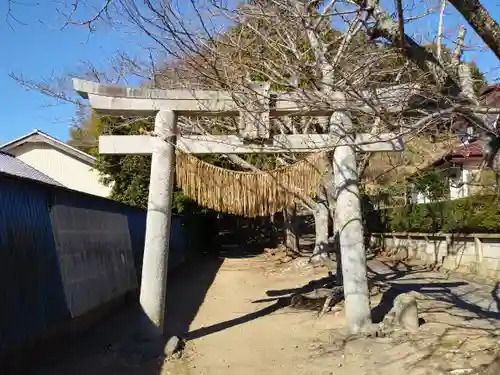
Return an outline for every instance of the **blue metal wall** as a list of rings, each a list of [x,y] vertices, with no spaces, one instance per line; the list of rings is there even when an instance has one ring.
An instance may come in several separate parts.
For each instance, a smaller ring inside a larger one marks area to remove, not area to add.
[[[70,299],[91,299],[94,304],[108,296],[90,296],[93,292],[103,288],[103,278],[95,277],[86,281],[84,293],[80,287],[74,287],[79,293],[68,292],[68,279],[85,277],[89,269],[80,267],[75,258],[62,269],[62,258],[78,253],[82,263],[92,264],[91,271],[101,275],[109,273],[106,262],[115,262],[117,269],[125,270],[131,264],[135,287],[137,281],[134,274],[140,275],[144,244],[146,211],[123,205],[113,201],[34,181],[9,176],[0,173],[0,351],[35,336],[44,330],[73,316],[71,306],[80,305],[79,312],[86,311],[79,302]],[[177,267],[189,256],[189,243],[182,219],[174,216],[172,222],[169,269]],[[115,284],[124,288],[130,288],[132,284],[126,278],[131,274],[120,271],[112,276]],[[128,266],[123,254],[131,250]],[[100,258],[89,261],[91,256]]]
[[[41,185],[29,184],[18,180],[0,177],[0,350],[22,341],[50,326],[69,317],[69,312],[66,306],[64,292],[59,270],[59,266],[49,213],[51,198],[50,190]]]

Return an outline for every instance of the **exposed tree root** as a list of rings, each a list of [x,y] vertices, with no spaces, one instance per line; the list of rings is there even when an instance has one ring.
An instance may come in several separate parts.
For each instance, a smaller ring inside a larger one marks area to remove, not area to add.
[[[319,316],[323,315],[335,305],[344,299],[343,286],[337,286],[332,288],[318,288],[311,292],[302,294],[294,294],[291,299],[290,307],[298,309],[313,310],[319,310]]]

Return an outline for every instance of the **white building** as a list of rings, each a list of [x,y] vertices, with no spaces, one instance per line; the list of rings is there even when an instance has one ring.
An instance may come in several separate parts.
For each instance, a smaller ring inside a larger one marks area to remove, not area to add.
[[[427,168],[433,168],[439,171],[447,187],[447,196],[442,198],[451,200],[463,198],[467,197],[476,193],[480,190],[481,186],[477,186],[473,184],[474,176],[480,172],[480,165],[483,158],[483,147],[480,141],[462,144],[444,155],[427,166]],[[411,195],[411,203],[428,203],[432,201],[423,193],[412,190]]]
[[[96,159],[92,156],[54,138],[39,130],[34,130],[33,132],[0,146],[0,150],[9,154],[17,158],[26,164],[36,169],[65,187],[90,194],[104,197],[108,197],[112,189],[99,181],[99,172],[93,168]]]

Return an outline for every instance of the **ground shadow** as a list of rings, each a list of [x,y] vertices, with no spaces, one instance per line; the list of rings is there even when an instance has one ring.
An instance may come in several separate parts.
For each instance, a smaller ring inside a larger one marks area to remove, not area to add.
[[[176,335],[187,338],[189,335],[189,328],[199,309],[223,262],[223,258],[209,257],[203,257],[198,259],[190,264],[180,268],[169,282],[167,290],[167,304],[165,320],[166,332],[167,335]]]
[[[141,313],[137,303],[132,303],[110,317],[93,326],[91,330],[67,340],[66,345],[58,349],[53,355],[33,364],[30,370],[25,374],[36,375],[60,375],[64,374],[79,375],[108,375],[112,374],[135,375],[160,375],[162,368],[162,363],[157,359],[162,358],[157,345],[153,354],[151,347],[134,345],[134,336],[136,332],[138,319]]]
[[[249,322],[256,319],[270,314],[290,305],[292,295],[297,294],[307,293],[319,288],[329,288],[335,286],[335,277],[330,276],[315,280],[310,282],[301,287],[278,290],[270,290],[265,293],[272,298],[266,298],[253,301],[253,303],[259,303],[276,302],[271,305],[259,310],[234,319],[218,323],[208,327],[204,327],[190,332],[185,337],[190,340],[195,339]]]
[[[392,264],[379,260],[376,261],[384,267],[384,272],[378,271],[373,267],[367,264],[367,270],[370,276],[370,279],[374,281],[387,282],[394,281],[413,274],[421,273],[427,270],[425,266],[419,265],[415,265],[409,264],[403,261],[396,261]]]
[[[386,315],[393,307],[395,298],[401,294],[416,291],[427,295],[431,295],[438,300],[449,295],[451,296],[450,288],[453,288],[468,284],[465,282],[441,282],[443,283],[434,282],[425,284],[423,283],[390,283],[389,289],[384,292],[378,305],[372,309],[372,320],[375,324],[381,322]],[[477,307],[474,305],[469,304],[469,312],[472,306]],[[448,299],[446,302],[450,302]]]
[[[493,299],[496,305],[497,310],[500,314],[500,299],[499,295],[500,287],[500,282],[497,282],[491,293]]]
[[[191,340],[195,339],[211,334],[222,331],[229,328],[249,322],[256,319],[270,314],[277,311],[282,308],[287,306],[291,303],[289,298],[278,298],[275,303],[260,310],[247,314],[243,316],[226,321],[222,322],[206,327],[200,328],[196,330],[190,332],[186,335],[186,339]]]
[[[116,374],[127,375],[158,375],[162,372],[164,340],[156,341],[149,339],[144,334],[147,329],[148,320],[144,315],[138,303],[138,296],[134,295],[126,306],[122,306],[119,311],[96,324],[87,332],[74,337],[69,341],[53,355],[36,364],[36,368],[31,369],[27,374],[40,375],[57,375],[61,374],[82,375],[112,375]],[[165,323],[166,338],[174,334],[185,337],[190,325],[203,301],[208,290],[214,280],[223,260],[212,257],[203,256],[195,259],[169,273],[168,281]]]
[[[392,265],[384,262],[379,262],[386,267],[387,272],[378,272],[372,268],[368,267],[368,271],[372,274],[372,280],[381,281],[389,285],[389,289],[384,293],[380,302],[376,307],[372,309],[372,318],[375,323],[380,322],[393,306],[394,300],[399,294],[414,291],[430,296],[437,301],[444,302],[474,314],[479,318],[500,320],[500,308],[498,312],[485,309],[477,304],[470,302],[466,300],[467,295],[475,292],[462,292],[453,289],[461,286],[470,285],[470,283],[464,281],[452,282],[442,282],[441,279],[433,277],[425,277],[425,282],[401,283],[397,280],[409,275],[423,272],[420,266],[412,265],[399,261]],[[498,288],[500,283],[497,284],[492,292],[493,301],[499,306]]]
[[[313,280],[301,287],[287,289],[275,290],[267,290],[266,295],[273,297],[284,296],[294,294],[300,294],[309,293],[319,288],[331,288],[335,286],[335,282],[336,280],[335,275],[333,275],[314,280]],[[259,300],[258,302],[264,302],[264,300]]]

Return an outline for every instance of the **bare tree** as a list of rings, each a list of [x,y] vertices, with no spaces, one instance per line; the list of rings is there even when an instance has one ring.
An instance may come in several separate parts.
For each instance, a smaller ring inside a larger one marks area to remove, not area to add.
[[[107,0],[84,19],[78,19],[78,1],[66,14],[65,28],[70,25],[85,26],[93,31],[103,22],[137,31],[149,38],[159,59],[150,59],[149,64],[131,64],[126,55],[121,57],[136,71],[149,78],[151,86],[165,88],[175,87],[220,89],[237,95],[247,88],[250,81],[266,81],[277,91],[292,93],[297,103],[305,108],[318,107],[338,108],[348,118],[354,132],[369,132],[374,135],[389,130],[399,129],[404,136],[418,136],[435,125],[436,120],[451,119],[456,116],[464,117],[479,127],[486,128],[483,115],[500,110],[481,107],[470,93],[469,74],[460,62],[461,51],[456,52],[455,61],[444,62],[442,50],[437,56],[408,35],[402,35],[400,25],[376,1],[356,0],[343,1],[253,0],[235,8],[219,1],[195,0],[181,6],[169,1]],[[296,193],[297,200],[314,214],[316,227],[316,253],[328,242],[328,214],[335,211],[333,167],[325,170],[323,183],[314,199],[300,191]],[[292,113],[284,120],[272,119],[272,132],[284,134],[337,133],[340,137],[345,129],[330,129],[330,118],[320,115],[307,118]],[[376,90],[392,86],[394,82],[413,85],[419,83],[421,88],[419,105],[408,112],[399,107],[411,98],[402,96],[391,99],[390,89],[383,103]],[[228,134],[238,132],[238,124],[201,118],[196,120],[182,118],[180,131],[185,134],[205,134],[222,127]],[[350,309],[350,321],[369,323],[370,312],[368,304]],[[249,161],[233,155],[228,157],[235,165],[252,170],[261,169]],[[293,164],[297,159],[294,155],[279,155],[281,165]],[[359,167],[362,173],[369,163],[370,155],[365,156]],[[340,108],[335,92],[341,93],[346,99]],[[366,289],[366,277],[358,281],[360,291]],[[365,266],[363,259],[357,266],[360,274],[364,274]],[[46,86],[35,86],[38,90],[50,92]],[[382,38],[390,45],[378,43]],[[29,86],[29,80],[19,79]],[[361,327],[351,327],[354,332]],[[362,232],[355,238],[362,239]]]

